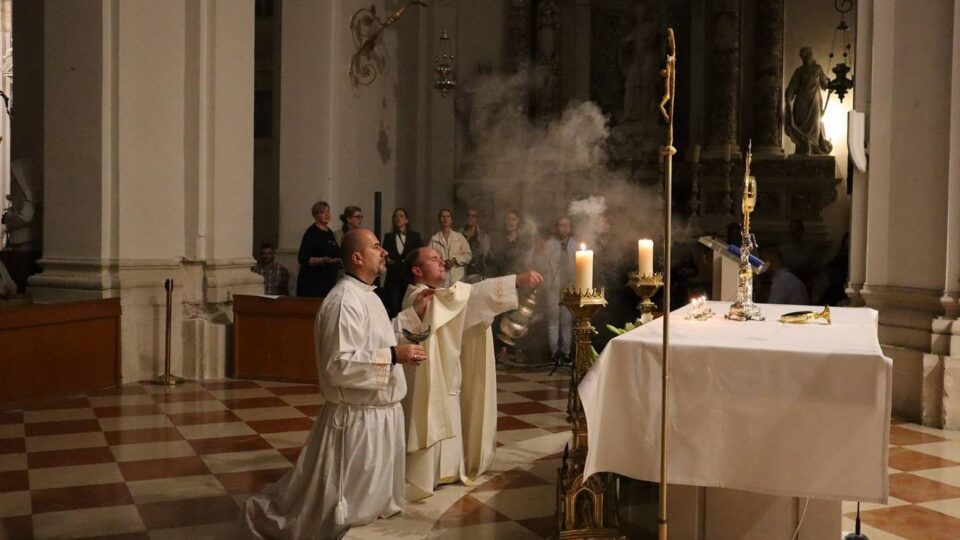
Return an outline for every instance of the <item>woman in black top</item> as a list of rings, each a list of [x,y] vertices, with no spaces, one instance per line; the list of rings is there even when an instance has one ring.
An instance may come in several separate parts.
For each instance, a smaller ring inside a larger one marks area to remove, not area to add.
[[[332,289],[336,282],[340,261],[340,250],[333,233],[328,226],[331,218],[330,205],[323,201],[314,204],[311,210],[315,221],[307,229],[302,238],[298,256],[300,267],[297,279],[297,297],[323,297]]]
[[[420,233],[407,230],[409,221],[407,211],[403,208],[396,208],[392,215],[393,231],[385,234],[381,245],[388,253],[386,277],[382,291],[382,299],[390,317],[394,317],[401,311],[402,302],[408,283],[408,279],[403,261],[407,254],[425,245]]]

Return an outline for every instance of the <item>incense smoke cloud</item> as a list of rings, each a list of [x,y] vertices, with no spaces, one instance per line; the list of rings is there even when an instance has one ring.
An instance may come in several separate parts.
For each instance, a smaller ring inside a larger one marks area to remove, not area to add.
[[[577,241],[600,248],[598,274],[602,276],[620,265],[616,261],[625,257],[635,260],[636,240],[641,237],[658,238],[662,225],[662,197],[659,189],[642,185],[632,178],[629,170],[612,166],[606,149],[610,131],[607,117],[594,102],[573,103],[552,121],[531,121],[527,113],[528,96],[535,95],[533,78],[522,72],[516,75],[484,77],[466,92],[466,110],[459,111],[466,126],[463,134],[466,150],[463,156],[465,186],[456,193],[463,203],[484,207],[487,230],[497,231],[508,208],[520,212],[529,230],[536,230],[536,223],[553,229],[557,217],[570,216]],[[613,274],[603,279],[621,279]]]

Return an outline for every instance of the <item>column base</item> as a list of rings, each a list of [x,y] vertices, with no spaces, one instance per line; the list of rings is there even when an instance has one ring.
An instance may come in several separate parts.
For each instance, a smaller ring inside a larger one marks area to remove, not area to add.
[[[936,357],[942,365],[942,410],[940,428],[951,430],[960,430],[960,356],[946,356],[942,357]]]
[[[944,311],[944,316],[953,319],[960,317],[960,292],[954,291],[945,291],[939,300]]]
[[[879,340],[885,355],[893,360],[893,414],[906,419],[938,427],[942,425],[943,367],[938,363],[936,351],[931,348],[941,337],[934,330],[934,323],[942,311],[939,291],[927,289],[881,285],[872,285],[868,283],[859,290],[866,306],[879,310]]]
[[[861,307],[865,306],[865,301],[861,294],[861,290],[864,285],[861,283],[848,283],[845,288],[845,292],[849,299],[849,307]]]

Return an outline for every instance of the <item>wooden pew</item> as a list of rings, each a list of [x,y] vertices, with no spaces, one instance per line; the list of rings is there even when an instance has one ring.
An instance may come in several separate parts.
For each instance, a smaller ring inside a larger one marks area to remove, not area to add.
[[[83,393],[114,386],[120,384],[120,324],[121,306],[119,298],[50,304],[21,303],[12,305],[0,305],[0,410],[10,409],[45,399],[77,393]]]
[[[233,299],[234,321],[234,345],[233,376],[242,379],[256,379],[316,383],[317,376],[314,347],[314,320],[323,300],[322,298],[270,297],[246,295],[235,295]]]

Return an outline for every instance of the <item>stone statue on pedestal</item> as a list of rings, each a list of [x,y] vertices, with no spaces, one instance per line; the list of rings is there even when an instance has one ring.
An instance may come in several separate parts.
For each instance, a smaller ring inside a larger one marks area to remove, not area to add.
[[[636,0],[632,7],[632,17],[633,25],[620,42],[617,58],[624,85],[622,109],[617,116],[617,125],[612,129],[610,142],[612,152],[617,158],[638,159],[642,155],[655,155],[663,137],[657,104],[662,90],[662,81],[657,75],[661,67],[661,40],[655,11],[646,0]]]
[[[9,205],[4,211],[2,217],[4,232],[7,236],[6,249],[16,251],[30,251],[40,249],[39,217],[38,213],[39,207],[32,184],[29,162],[18,158],[11,165],[12,181],[11,192],[7,197]]]
[[[620,53],[620,65],[624,78],[623,110],[620,119],[620,123],[639,122],[649,122],[651,117],[656,117],[656,103],[658,96],[658,80],[655,76],[660,67],[659,50],[657,38],[657,25],[645,3],[637,2],[633,8],[634,26],[622,41]]]
[[[795,155],[826,155],[832,151],[832,144],[826,139],[822,123],[822,102],[821,91],[826,89],[828,81],[821,67],[814,58],[810,47],[802,47],[799,52],[803,64],[795,70],[785,91],[785,131],[796,146]]]

